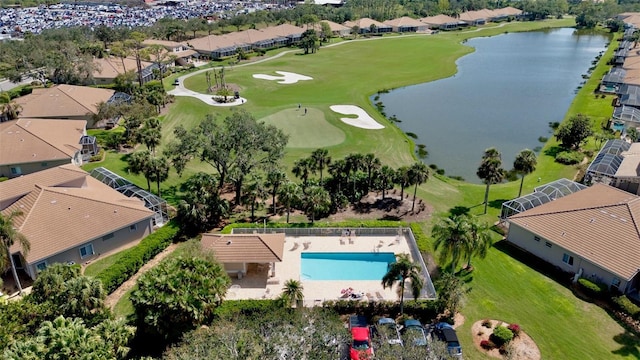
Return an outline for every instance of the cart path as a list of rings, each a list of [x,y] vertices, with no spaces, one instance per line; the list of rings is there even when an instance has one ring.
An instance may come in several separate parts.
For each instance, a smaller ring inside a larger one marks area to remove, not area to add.
[[[113,292],[106,297],[105,301],[105,305],[112,310],[125,293],[135,286],[137,280],[141,275],[145,273],[176,250],[178,244],[172,242],[170,245],[145,264],[132,276],[126,281],[122,284]]]

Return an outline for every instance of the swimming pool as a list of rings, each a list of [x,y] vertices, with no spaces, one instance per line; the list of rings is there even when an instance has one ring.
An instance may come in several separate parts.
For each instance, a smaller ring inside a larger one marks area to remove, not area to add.
[[[396,261],[395,254],[390,252],[376,253],[353,253],[311,253],[303,252],[301,255],[301,276],[302,280],[376,280],[381,281],[388,268],[388,265]]]

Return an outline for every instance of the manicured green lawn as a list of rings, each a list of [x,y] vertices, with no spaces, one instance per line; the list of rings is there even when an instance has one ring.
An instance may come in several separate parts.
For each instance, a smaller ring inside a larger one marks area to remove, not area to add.
[[[249,100],[242,107],[258,118],[281,128],[292,137],[285,158],[285,164],[290,170],[294,161],[309,154],[316,147],[327,146],[333,159],[338,159],[352,152],[375,153],[384,163],[396,168],[414,162],[412,141],[376,111],[368,97],[379,91],[429,81],[453,75],[456,70],[454,60],[474,50],[460,43],[467,38],[538,29],[544,27],[573,26],[573,18],[543,22],[507,23],[475,31],[444,33],[433,36],[414,35],[386,37],[369,41],[345,41],[336,46],[321,49],[317,54],[304,56],[298,50],[261,63],[227,68],[226,81],[240,86],[241,95]],[[467,319],[460,332],[466,359],[486,358],[471,345],[470,327],[473,322],[486,318],[492,318],[518,323],[539,345],[543,359],[582,359],[637,358],[638,344],[601,309],[577,299],[564,287],[497,249],[492,249],[485,260],[476,260],[467,302],[462,311]],[[436,217],[456,206],[468,207],[473,215],[482,215],[483,185],[470,184],[433,174],[428,182],[419,188],[418,194],[434,207]],[[173,138],[173,129],[180,123],[188,129],[196,125],[208,114],[223,118],[231,109],[210,107],[195,99],[177,98],[163,121],[163,142]],[[574,100],[567,117],[580,111],[599,121],[611,113],[610,98],[594,98],[593,89],[606,69],[604,60]],[[538,170],[526,177],[523,193],[528,193],[536,186],[564,177],[572,179],[577,167],[559,165],[546,153],[557,144],[552,138],[544,147],[538,160]],[[379,122],[385,125],[385,129],[372,131],[352,127],[339,120],[342,115],[332,112],[329,105],[359,105]],[[501,203],[518,195],[519,181],[491,186],[489,213],[482,218],[492,222],[497,219]],[[85,169],[104,166],[146,188],[144,177],[127,174],[124,155],[109,152],[104,163],[88,164]],[[175,173],[162,185],[164,194],[170,202],[175,203],[178,185],[196,171],[213,171],[209,165],[192,162],[180,179]],[[273,74],[277,70],[294,72],[313,77],[312,81],[288,85],[252,78],[253,73]],[[185,80],[186,86],[194,90],[204,92],[206,84],[204,73]],[[116,308],[119,315],[131,313],[127,294]],[[309,109],[308,118],[300,119],[297,109],[298,102]],[[421,226],[429,233],[431,222]],[[631,345],[623,348],[624,341]]]

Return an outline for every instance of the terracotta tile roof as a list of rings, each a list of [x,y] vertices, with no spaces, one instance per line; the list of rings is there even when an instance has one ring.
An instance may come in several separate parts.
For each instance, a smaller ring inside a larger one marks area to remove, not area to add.
[[[390,20],[384,21],[384,24],[395,27],[399,27],[403,26],[408,27],[416,27],[425,26],[425,23],[422,22],[418,20],[405,16],[403,17],[402,17]]]
[[[324,22],[328,24],[332,32],[337,32],[342,31],[351,30],[350,28],[340,24],[327,20],[323,20],[320,22]],[[316,29],[320,31],[321,27],[319,24],[313,27]]]
[[[259,30],[252,29],[221,35],[211,35],[190,40],[188,45],[195,49],[204,52],[230,47],[246,45],[255,43],[259,41],[269,40],[283,37],[301,34],[306,30],[303,28],[288,24],[283,24],[273,27],[269,27]]]
[[[262,262],[281,262],[283,255],[285,234],[280,233],[278,234],[231,234],[227,235],[215,234],[203,234],[201,241],[203,249],[209,250],[213,250],[217,259],[222,263]]]
[[[183,46],[186,46],[181,43],[172,41],[161,40],[155,39],[147,39],[143,41],[144,46],[145,45],[160,45],[169,48],[174,48]]]
[[[632,143],[630,148],[626,151],[621,153],[623,160],[615,174],[615,178],[626,177],[640,177],[640,143]]]
[[[134,224],[154,216],[154,212],[146,208],[143,202],[135,198],[129,198],[97,180],[85,172],[85,182],[80,186],[43,186],[36,184],[30,192],[1,212],[6,215],[15,210],[23,211],[23,215],[14,218],[14,226],[30,240],[31,250],[25,259],[30,263],[36,262]],[[22,180],[32,175],[27,175],[21,178],[12,179],[0,184],[0,193],[6,183]],[[11,251],[19,251],[17,244]]]
[[[71,160],[82,147],[79,143],[80,139],[85,132],[86,120],[23,119],[19,119],[12,121],[0,123],[0,165],[19,164],[67,159]]]
[[[640,197],[606,185],[598,183],[588,188],[510,217],[509,222],[516,224],[573,253],[626,279],[630,279],[640,268]]]
[[[19,181],[8,181],[0,182],[0,204],[11,199],[16,199],[23,196],[32,191],[35,185],[56,187],[57,186],[65,186],[65,184],[82,184],[87,175],[87,173],[75,165],[69,164],[44,170],[31,174],[19,177]],[[1,211],[5,208],[0,208]]]
[[[420,19],[418,20],[426,24],[439,25],[441,25],[451,23],[458,23],[459,21],[458,19],[445,15],[441,14],[441,15],[426,17]]]
[[[111,56],[113,57],[99,58],[94,58],[94,64],[96,65],[96,69],[93,74],[93,78],[100,78],[111,79],[116,77],[121,74],[131,71],[137,72],[137,63],[135,58],[124,58],[124,68],[123,65],[123,59]],[[154,63],[147,61],[141,61],[142,68],[144,69],[152,65]]]
[[[523,11],[519,9],[510,6],[502,8],[493,10],[497,15],[519,15],[523,13]]]
[[[31,94],[18,98],[14,101],[22,106],[22,110],[20,113],[20,118],[61,118],[75,116],[84,116],[97,113],[97,105],[101,102],[106,102],[116,92],[113,90],[61,84],[50,88],[42,88],[34,89]]]
[[[353,21],[347,21],[342,25],[352,28],[357,25],[360,29],[368,29],[372,26],[370,25],[375,25],[377,29],[378,28],[390,28],[390,26],[370,18],[363,18]]]

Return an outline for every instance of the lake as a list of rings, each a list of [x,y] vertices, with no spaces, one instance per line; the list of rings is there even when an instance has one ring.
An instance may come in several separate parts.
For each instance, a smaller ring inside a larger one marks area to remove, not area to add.
[[[428,164],[435,164],[446,171],[446,175],[459,176],[470,182],[481,183],[475,174],[485,148],[495,147],[502,153],[503,167],[509,170],[517,153],[524,148],[534,149],[543,145],[538,137],[551,137],[549,122],[562,121],[576,93],[577,88],[584,82],[582,75],[587,73],[598,54],[606,49],[609,39],[606,35],[580,35],[572,27],[541,31],[503,34],[498,36],[471,39],[464,44],[475,48],[474,52],[457,60],[458,71],[454,76],[432,82],[400,88],[379,96],[388,117],[395,115],[401,122],[397,124],[404,132],[411,132],[417,135],[416,144],[425,144],[429,155],[424,161]]]

